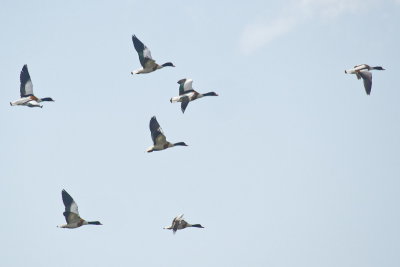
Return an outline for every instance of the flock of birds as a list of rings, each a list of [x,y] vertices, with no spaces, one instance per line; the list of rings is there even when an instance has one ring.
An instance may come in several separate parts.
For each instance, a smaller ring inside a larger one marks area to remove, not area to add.
[[[47,101],[55,102],[51,97],[39,98],[33,94],[33,85],[29,74],[27,65],[24,65],[20,74],[20,99],[10,103],[11,106],[43,107],[41,103]],[[80,227],[83,225],[103,225],[98,221],[86,221],[80,217],[77,204],[69,194],[64,190],[62,190],[62,197],[65,208],[64,216],[66,220],[67,224],[60,225],[57,227],[72,229]],[[152,58],[150,50],[133,34],[132,39],[134,47],[138,54],[140,63],[143,68],[131,72],[131,74],[143,74],[150,73],[165,67],[176,67],[170,62],[160,65]],[[179,96],[173,97],[170,100],[171,103],[181,102],[181,108],[183,114],[190,102],[205,96],[219,96],[215,92],[199,93],[193,89],[192,84],[194,80],[185,78],[178,81],[179,87]],[[150,119],[150,124],[149,124],[153,145],[147,149],[147,152],[159,151],[176,146],[188,146],[183,142],[172,143],[167,140],[155,116]],[[372,86],[372,74],[369,70],[386,70],[380,66],[372,67],[366,64],[355,65],[352,69],[344,70],[348,74],[355,74],[358,79],[363,79],[364,87],[367,94],[370,95]],[[184,229],[190,227],[205,228],[199,224],[190,224],[183,219],[183,214],[174,218],[170,226],[164,227],[164,229],[173,230],[173,234],[178,230]]]
[[[43,107],[40,103],[47,101],[55,102],[51,97],[40,98],[36,97],[33,92],[33,85],[26,63],[22,69],[20,75],[20,99],[9,103],[12,106]],[[76,203],[66,190],[62,190],[62,199],[65,207],[64,216],[67,223],[56,227],[63,228],[72,229],[80,227],[84,225],[103,225],[98,221],[87,221],[81,218],[79,214],[78,207]],[[165,67],[176,67],[170,62],[160,65],[152,58],[150,50],[133,34],[132,39],[134,47],[138,54],[140,63],[143,68],[131,72],[131,74],[143,74],[150,73]],[[171,103],[181,102],[181,110],[184,113],[189,103],[190,102],[205,96],[219,96],[214,92],[210,92],[202,94],[194,90],[192,86],[193,80],[184,78],[178,81],[179,87],[179,96],[173,97],[170,100]],[[166,138],[155,116],[150,119],[150,124],[149,124],[153,145],[147,149],[147,152],[159,151],[176,146],[187,146],[184,142],[170,143]],[[164,229],[173,230],[173,234],[178,230],[184,229],[190,227],[205,228],[199,224],[190,224],[183,219],[183,213],[174,218],[170,226],[164,227]]]

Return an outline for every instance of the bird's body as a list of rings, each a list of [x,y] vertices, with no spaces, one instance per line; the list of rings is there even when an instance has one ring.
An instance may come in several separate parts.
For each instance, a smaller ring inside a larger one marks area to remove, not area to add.
[[[367,94],[368,95],[370,95],[372,87],[372,73],[368,70],[386,70],[380,66],[378,66],[372,67],[366,64],[355,65],[352,69],[345,70],[345,73],[350,74],[355,74],[358,80],[359,79],[363,79],[364,87]]]
[[[163,229],[173,230],[174,235],[175,234],[177,230],[181,230],[186,228],[188,227],[205,228],[199,224],[190,224],[183,219],[183,214],[180,215],[175,217],[172,222],[170,226],[163,227],[165,228]]]
[[[78,207],[76,203],[68,193],[64,190],[62,190],[62,197],[65,208],[65,212],[63,214],[66,220],[67,224],[60,225],[57,227],[61,228],[65,228],[72,229],[80,227],[83,225],[103,225],[98,221],[87,221],[81,218],[79,214]]]
[[[172,143],[166,140],[166,138],[155,116],[153,116],[150,121],[149,127],[151,132],[151,136],[153,141],[153,146],[149,147],[147,150],[147,152],[159,151],[162,150],[172,147],[177,146],[187,146],[184,142]]]
[[[54,101],[53,99],[49,97],[43,98],[39,98],[33,95],[33,86],[28,70],[27,65],[24,65],[21,71],[20,76],[20,99],[17,100],[9,103],[12,106],[18,106],[16,105],[31,107],[38,107],[42,108],[43,106],[39,103],[46,101]]]
[[[170,100],[171,103],[181,102],[181,109],[183,113],[184,113],[189,103],[190,102],[203,97],[206,96],[217,96],[219,95],[214,92],[210,92],[203,94],[199,93],[192,88],[193,79],[182,79],[177,82],[180,86],[179,87],[179,96],[173,97]]]
[[[142,69],[136,70],[131,72],[131,74],[144,74],[149,73],[154,71],[168,66],[172,67],[176,67],[170,62],[168,62],[161,65],[157,64],[153,58],[152,58],[150,50],[134,35],[133,34],[132,39],[133,43],[136,51],[137,51],[141,65],[142,65]]]

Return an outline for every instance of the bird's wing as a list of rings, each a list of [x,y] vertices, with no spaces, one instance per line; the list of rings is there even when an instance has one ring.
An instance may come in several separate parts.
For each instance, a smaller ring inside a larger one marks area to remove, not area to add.
[[[22,69],[20,75],[20,95],[21,97],[32,96],[33,94],[33,86],[28,70],[27,65],[25,64]]]
[[[172,223],[172,227],[174,235],[176,231],[177,231],[182,220],[182,218],[184,214],[182,214],[177,216],[173,219]]]
[[[179,214],[181,215],[176,216],[173,220],[171,225],[174,225],[174,223],[182,219],[182,218],[184,214]]]
[[[178,229],[180,222],[180,220],[178,220],[174,219],[172,226],[173,231],[174,235],[175,233]]]
[[[369,95],[370,95],[371,90],[372,86],[372,73],[368,71],[363,71],[359,72],[360,75],[363,80],[365,90],[368,96]]]
[[[136,51],[137,51],[139,58],[141,64],[144,69],[150,60],[155,63],[155,62],[152,58],[150,50],[134,35],[133,34],[132,39],[133,43]]]
[[[70,195],[64,190],[62,190],[62,197],[65,208],[65,212],[70,212],[74,213],[79,216],[79,214],[78,207],[76,203]]]
[[[194,91],[192,87],[193,80],[191,79],[182,79],[178,81],[178,84],[180,84],[179,89],[179,95],[182,95],[187,93],[192,92]]]
[[[153,116],[150,121],[150,125],[149,125],[151,133],[152,139],[155,146],[156,144],[157,143],[165,143],[166,139],[166,138],[155,116]]]
[[[181,108],[182,112],[184,113],[186,108],[187,108],[188,105],[190,101],[188,96],[184,96],[186,97],[182,97]]]

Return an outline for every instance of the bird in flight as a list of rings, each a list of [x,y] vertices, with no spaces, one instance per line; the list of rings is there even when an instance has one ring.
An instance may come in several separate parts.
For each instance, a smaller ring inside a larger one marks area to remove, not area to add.
[[[83,225],[103,225],[98,221],[87,221],[81,218],[79,214],[78,207],[76,203],[70,195],[64,190],[62,190],[62,197],[65,208],[65,212],[63,214],[66,220],[67,224],[57,226],[60,228],[67,228],[72,229],[80,227]]]
[[[140,62],[143,68],[138,70],[132,71],[131,74],[140,74],[149,73],[154,71],[168,66],[169,67],[176,67],[170,62],[168,62],[161,65],[157,64],[153,58],[152,58],[150,50],[134,35],[132,37],[132,42],[133,40],[134,47],[138,54]]]
[[[151,135],[153,142],[153,146],[149,147],[146,152],[150,152],[163,150],[171,147],[178,146],[188,146],[184,142],[172,143],[166,140],[166,138],[155,116],[153,116],[150,121],[149,128],[150,126]]]
[[[42,108],[43,106],[39,104],[44,101],[50,101],[54,102],[53,98],[48,97],[42,98],[37,98],[33,93],[33,86],[28,70],[27,65],[25,64],[22,69],[20,75],[20,99],[10,103],[11,106],[21,105],[22,106],[34,107],[38,107]]]
[[[204,228],[202,225],[198,224],[190,224],[183,219],[183,214],[176,216],[173,220],[170,226],[164,227],[164,229],[173,230],[174,235],[175,234],[177,230],[181,230],[186,228],[189,227]]]
[[[368,95],[370,95],[372,86],[372,73],[368,71],[371,70],[385,70],[383,67],[379,66],[372,67],[366,64],[362,64],[354,66],[354,68],[347,70],[345,70],[345,73],[350,74],[355,74],[358,80],[359,79],[363,79],[364,87],[367,94]]]
[[[173,97],[170,100],[171,103],[181,102],[181,109],[183,113],[184,113],[189,103],[190,102],[203,97],[206,96],[218,96],[218,94],[214,92],[210,92],[202,94],[195,91],[192,87],[193,80],[191,79],[182,79],[177,82],[179,85],[179,96]]]

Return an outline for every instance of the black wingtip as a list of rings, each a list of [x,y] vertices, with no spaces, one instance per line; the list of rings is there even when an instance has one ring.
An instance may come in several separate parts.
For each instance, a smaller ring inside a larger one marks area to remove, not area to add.
[[[176,83],[180,84],[186,81],[186,78],[182,78],[184,79],[181,79]]]

